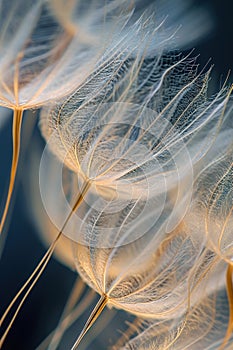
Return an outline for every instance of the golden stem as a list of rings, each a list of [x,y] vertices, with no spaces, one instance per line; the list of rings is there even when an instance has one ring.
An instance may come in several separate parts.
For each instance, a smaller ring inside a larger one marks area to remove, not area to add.
[[[12,136],[13,150],[11,167],[10,178],[6,202],[4,207],[4,211],[1,219],[0,226],[0,233],[1,235],[4,226],[8,211],[14,187],[15,180],[19,158],[20,146],[21,129],[23,113],[23,109],[19,109],[15,108],[14,111],[12,129]]]
[[[108,302],[108,297],[105,293],[104,295],[102,295],[92,312],[87,321],[80,334],[78,338],[74,344],[71,350],[76,350],[85,335],[95,322],[100,315],[104,309]]]
[[[233,330],[233,285],[232,281],[233,271],[233,265],[229,264],[228,265],[228,266],[226,274],[226,284],[227,292],[229,307],[229,318],[227,331],[222,344],[219,350],[223,350],[225,346],[228,342]]]
[[[2,317],[0,321],[0,327],[10,311],[18,299],[29,284],[32,280],[32,283],[26,292],[14,314],[5,332],[0,340],[0,348],[1,348],[13,323],[19,312],[24,302],[45,269],[52,255],[57,243],[59,240],[65,227],[73,213],[79,207],[83,200],[85,194],[88,190],[91,184],[90,182],[86,182],[80,192],[76,200],[76,201],[71,210],[62,227],[57,236],[35,269],[23,286],[21,288],[9,305]]]

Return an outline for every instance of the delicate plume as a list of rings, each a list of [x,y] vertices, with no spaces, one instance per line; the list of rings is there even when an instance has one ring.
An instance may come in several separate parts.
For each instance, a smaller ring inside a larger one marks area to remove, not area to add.
[[[110,61],[121,52],[138,52],[137,45],[134,41],[136,32],[138,40],[143,37],[145,40],[149,34],[147,25],[143,22],[144,16],[126,30],[127,23],[130,16],[130,12],[126,15],[119,10],[118,15],[108,21],[105,28],[105,15],[99,17],[99,24],[102,29],[98,34],[102,37],[101,32],[107,32],[109,41],[105,40],[100,44],[82,36],[83,40],[80,40],[80,33],[70,33],[65,26],[54,17],[48,7],[49,1],[44,0],[34,1],[20,0],[10,4],[6,1],[1,1],[0,14],[1,23],[0,46],[0,105],[13,109],[14,113],[12,128],[13,149],[12,162],[8,192],[0,224],[0,233],[2,233],[7,215],[14,186],[20,149],[21,126],[24,109],[36,108],[46,103],[61,99],[83,83],[96,66],[101,70],[101,65],[107,56]],[[86,15],[90,21],[90,30],[92,26],[92,22],[96,19],[91,20],[90,14],[95,17],[95,13],[88,11]],[[105,13],[104,3],[99,10]],[[124,6],[121,1],[116,7]]]
[[[209,252],[204,250],[204,241],[195,240],[190,233],[193,224],[184,218],[182,223],[171,233],[165,233],[166,218],[161,218],[146,233],[144,228],[149,226],[150,217],[154,218],[156,214],[151,207],[144,215],[144,219],[138,219],[139,215],[137,208],[133,208],[125,215],[119,214],[114,216],[114,223],[110,222],[106,224],[106,215],[95,217],[93,209],[84,219],[91,224],[83,225],[79,228],[89,245],[76,244],[75,251],[75,261],[77,269],[86,282],[100,294],[107,295],[109,304],[141,316],[167,319],[181,315],[185,312],[189,305],[198,301],[203,291],[208,289],[208,293],[224,284],[224,275],[215,283],[215,274],[223,275],[226,269],[225,265],[219,262],[218,258]],[[126,245],[128,241],[128,235],[134,236],[136,230],[141,230],[145,232],[141,238]],[[101,248],[101,244],[105,246],[112,246],[112,248]],[[131,221],[130,229],[127,226],[127,221]],[[103,221],[105,221],[105,227],[111,227],[103,229]],[[204,277],[208,270],[208,276]]]
[[[146,60],[138,58],[135,60],[125,59],[121,53],[117,60],[104,62],[102,67],[91,74],[78,90],[61,103],[49,109],[45,108],[41,117],[41,124],[42,132],[54,153],[71,169],[93,179],[101,177],[101,164],[87,163],[87,158],[91,158],[93,162],[98,162],[98,151],[104,144],[107,164],[103,172],[107,175],[108,171],[107,167],[109,156],[107,152],[112,153],[117,137],[122,139],[122,144],[116,148],[120,151],[116,155],[119,159],[124,158],[124,153],[129,152],[128,148],[134,150],[133,143],[142,143],[150,153],[147,157],[142,157],[145,163],[156,158],[164,158],[165,148],[182,149],[174,152],[178,158],[186,146],[193,162],[197,162],[207,151],[218,130],[227,100],[226,91],[222,90],[211,100],[207,100],[206,95],[209,73],[195,76],[195,67],[194,60],[174,59],[164,56]],[[169,163],[165,157],[165,163]],[[125,169],[124,175],[128,174]]]
[[[1,82],[0,95],[0,103],[5,106],[13,108],[34,108],[54,99],[58,99],[70,92],[82,82],[92,69],[98,59],[103,51],[103,46],[92,43],[80,41],[76,35],[72,36],[51,14],[48,8],[49,1],[41,0],[36,2],[28,0],[26,2],[21,0],[9,5],[7,1],[3,1],[1,7],[1,25],[0,48],[1,57],[0,62]],[[116,17],[111,26],[116,26],[118,19]]]
[[[225,300],[224,289],[218,293],[214,293],[208,297],[204,297],[181,318],[173,319],[166,325],[162,325],[157,322],[148,322],[147,326],[138,336],[131,340],[121,349],[128,350],[198,350],[212,350],[223,349],[224,339],[227,328],[228,320],[228,307]],[[224,349],[231,349],[232,338],[228,344]]]
[[[52,103],[44,107],[41,118],[41,128],[47,143],[40,165],[40,188],[45,208],[56,227],[51,233],[55,238],[38,265],[5,311],[1,319],[2,324],[16,304],[16,309],[0,341],[2,345],[22,305],[45,269],[56,247],[59,258],[71,266],[70,252],[63,254],[67,242],[72,244],[75,267],[85,282],[101,297],[71,350],[75,349],[107,304],[148,320],[148,327],[125,347],[138,349],[138,344],[144,348],[192,348],[193,344],[204,347],[218,344],[227,345],[232,335],[233,325],[232,243],[230,232],[232,206],[230,186],[232,178],[232,151],[216,158],[217,170],[214,162],[209,162],[212,146],[221,128],[226,122],[226,110],[229,94],[225,86],[211,99],[207,97],[208,82],[211,70],[199,72],[195,59],[170,52],[175,47],[186,47],[206,30],[199,12],[187,13],[184,1],[178,0],[172,16],[165,18],[165,12],[175,5],[169,1],[160,1],[145,10],[143,1],[92,1],[87,4],[81,1],[41,0],[36,2],[18,0],[9,5],[6,1],[1,3],[0,46],[0,105],[14,109],[13,128],[13,159],[6,203],[0,225],[1,232],[6,218],[14,183],[19,155],[21,122],[24,110]],[[223,320],[224,325],[218,334],[212,331],[219,322],[218,309],[222,305],[214,299],[225,284],[228,296],[228,322]],[[214,175],[208,191],[198,196],[202,184],[206,185],[205,174],[209,177],[214,168]],[[179,29],[180,17],[184,11],[184,30]],[[50,161],[54,154],[58,157],[54,163]],[[195,190],[192,203],[193,175]],[[52,228],[46,221],[44,230]],[[185,31],[193,33],[187,38]],[[210,238],[214,231],[216,238]],[[62,241],[63,232],[67,238]],[[194,337],[199,331],[199,339]]]
[[[168,321],[172,318],[179,318],[192,308],[204,295],[208,295],[220,289],[224,284],[224,274],[226,270],[226,266],[219,258],[204,247],[205,238],[201,241],[193,237],[190,232],[192,228],[184,218],[181,224],[172,232],[166,233],[166,218],[165,214],[157,221],[154,226],[146,232],[144,224],[148,227],[149,217],[155,217],[152,207],[148,213],[144,213],[144,223],[135,207],[127,213],[120,213],[108,222],[107,229],[100,229],[107,220],[105,215],[93,215],[93,209],[85,216],[84,221],[89,221],[91,224],[81,226],[80,231],[87,241],[86,246],[76,243],[74,250],[77,270],[86,283],[100,294],[101,298],[89,318],[72,349],[76,349],[84,336],[107,304],[145,318],[153,318]],[[141,230],[145,233],[142,237],[128,244],[128,235],[134,235],[136,230]],[[112,248],[100,248],[102,243],[104,247],[110,241]],[[127,221],[131,221],[130,229],[125,228]],[[110,227],[118,228],[117,232]],[[220,277],[216,282],[216,275]]]
[[[5,1],[1,2],[0,70],[1,74],[0,99],[0,104],[14,109],[16,107],[25,109],[37,107],[50,101],[58,99],[69,93],[82,83],[94,68],[100,66],[102,55],[107,52],[114,60],[114,55],[123,50],[134,56],[144,46],[144,55],[151,56],[158,55],[158,52],[166,51],[188,45],[206,29],[203,23],[208,24],[208,16],[202,11],[192,12],[184,1],[179,0],[174,9],[171,1],[159,2],[148,8],[140,1],[110,1],[104,2],[92,1],[87,4],[79,1],[64,1],[40,0],[36,2],[29,0],[19,0],[10,5]],[[183,31],[193,33],[192,37],[184,35]],[[166,19],[167,11],[173,14]],[[190,17],[196,18],[194,22],[190,21]],[[183,21],[183,29],[178,30]],[[178,29],[177,38],[175,34]]]
[[[181,213],[168,225],[168,230],[172,230],[184,215],[189,203],[192,186],[192,173],[193,165],[200,161],[208,150],[217,134],[223,118],[224,110],[228,97],[223,89],[213,99],[207,100],[206,95],[209,72],[195,76],[195,65],[193,60],[177,57],[172,64],[164,56],[151,60],[142,58],[122,60],[122,53],[117,61],[105,63],[102,69],[96,70],[79,89],[60,104],[42,112],[41,121],[42,132],[47,141],[47,145],[60,160],[78,175],[81,186],[87,183],[92,194],[107,199],[116,199],[116,203],[133,201],[136,203],[138,199],[146,201],[154,197],[160,196],[162,204],[166,199],[166,192],[177,191],[177,197],[174,196],[174,203],[178,202],[177,210]],[[42,160],[42,174],[48,160],[45,156]],[[103,210],[104,203],[97,210]],[[55,221],[56,226],[61,227],[60,223]]]
[[[174,7],[174,2],[170,0],[157,0],[152,3],[148,1],[139,0],[131,1],[120,0],[110,1],[98,1],[93,0],[86,3],[79,1],[67,0],[50,0],[50,7],[57,19],[68,32],[78,35],[82,38],[92,39],[93,42],[105,41],[109,34],[108,28],[106,24],[103,32],[100,18],[105,18],[104,22],[108,24],[112,21],[112,18],[117,16],[122,17],[131,11],[131,16],[128,16],[129,23],[131,24],[140,18],[145,10],[147,15],[144,14],[145,24],[148,20],[146,17],[153,17],[147,30],[154,30],[155,26],[159,26],[151,47],[153,52],[162,48],[166,51],[170,51],[174,49],[189,47],[209,33],[212,27],[211,20],[208,11],[201,7],[193,6],[192,1],[176,0]],[[119,32],[115,30],[117,36],[123,34]],[[134,36],[135,43],[138,36]],[[103,12],[103,3],[106,5]]]

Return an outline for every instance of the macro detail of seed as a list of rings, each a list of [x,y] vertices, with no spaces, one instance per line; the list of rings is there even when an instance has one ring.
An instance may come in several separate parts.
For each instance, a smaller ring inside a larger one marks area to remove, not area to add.
[[[232,75],[230,70],[233,58],[227,42],[233,29],[222,30],[231,22],[232,5],[208,1],[186,0],[36,0],[0,0],[0,152],[1,162],[0,185],[0,228],[1,280],[0,349],[53,350],[58,349],[85,350],[107,349],[118,350],[233,350],[233,131]]]

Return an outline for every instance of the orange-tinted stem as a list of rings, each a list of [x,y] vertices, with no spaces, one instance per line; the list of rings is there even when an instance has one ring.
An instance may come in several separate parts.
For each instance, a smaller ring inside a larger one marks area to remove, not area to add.
[[[228,300],[229,308],[229,318],[227,331],[223,342],[220,348],[220,350],[223,350],[228,342],[230,338],[233,331],[233,283],[232,279],[233,275],[233,265],[229,264],[227,269],[226,278],[226,284]]]
[[[92,326],[100,315],[104,309],[108,302],[108,298],[106,294],[102,295],[91,314],[88,319],[78,338],[73,346],[71,350],[76,350],[81,342],[83,338],[88,331]]]
[[[2,233],[4,225],[6,220],[9,207],[14,187],[19,158],[20,148],[21,129],[23,113],[23,109],[15,109],[14,111],[12,129],[12,138],[13,150],[11,166],[10,179],[8,189],[7,197],[3,213],[0,224],[0,233]]]
[[[86,182],[80,192],[77,198],[75,203],[72,208],[63,225],[61,229],[57,235],[55,239],[33,272],[28,279],[24,284],[16,295],[11,302],[0,320],[0,326],[2,325],[8,314],[16,302],[28,286],[29,287],[18,306],[5,332],[0,340],[0,348],[1,348],[15,320],[20,310],[31,291],[39,279],[41,275],[45,269],[53,253],[57,243],[62,234],[63,231],[74,211],[78,209],[84,198],[84,196],[87,192],[90,186],[90,182]]]

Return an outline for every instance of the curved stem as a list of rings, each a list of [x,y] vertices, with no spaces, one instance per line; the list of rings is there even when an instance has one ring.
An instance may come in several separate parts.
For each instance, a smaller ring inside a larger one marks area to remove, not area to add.
[[[233,283],[232,279],[233,275],[233,265],[229,264],[227,269],[226,276],[226,284],[227,292],[229,307],[229,318],[227,331],[222,344],[219,350],[223,350],[225,346],[228,342],[230,338],[233,331]]]
[[[26,292],[14,314],[7,328],[0,341],[0,349],[3,344],[10,329],[24,302],[45,269],[55,249],[56,245],[60,238],[64,229],[73,213],[79,207],[83,200],[85,194],[88,190],[90,186],[90,182],[85,182],[77,198],[75,203],[72,208],[64,223],[57,236],[33,272],[25,283],[21,288],[12,301],[6,310],[2,317],[0,321],[0,326],[1,326],[8,314],[10,310],[11,310],[15,303],[24,291],[31,281],[32,283]]]
[[[8,189],[7,197],[3,213],[0,224],[0,234],[1,234],[5,223],[11,199],[14,187],[18,163],[20,150],[20,145],[21,129],[23,113],[23,109],[19,109],[15,108],[14,111],[12,129],[12,136],[13,150],[11,166],[10,179]]]
[[[76,350],[85,335],[95,322],[100,315],[104,309],[108,302],[108,297],[105,293],[104,295],[102,295],[92,312],[82,330],[78,338],[75,342],[71,350]]]
[[[101,320],[102,321],[97,324],[96,323],[95,329],[91,329],[88,338],[87,336],[83,344],[83,349],[90,349],[90,347],[89,347],[93,342],[106,328],[111,322],[113,320],[117,313],[117,311],[116,309],[112,309],[111,312],[107,312],[102,316]],[[93,350],[93,347],[92,348]]]
[[[4,342],[15,320],[22,306],[33,288],[43,272],[49,261],[52,255],[55,245],[52,250],[50,250],[49,254],[48,254],[42,267],[39,271],[39,272],[30,286],[23,297],[12,318],[0,341],[0,348],[2,348]],[[1,324],[13,305],[15,303],[13,302],[8,308],[3,317],[1,321]],[[14,300],[15,301],[16,301],[20,295],[19,292]]]

